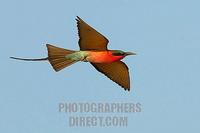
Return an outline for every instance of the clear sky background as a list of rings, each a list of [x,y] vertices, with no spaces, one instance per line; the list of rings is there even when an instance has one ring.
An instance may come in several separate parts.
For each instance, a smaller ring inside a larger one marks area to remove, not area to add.
[[[124,132],[134,132],[141,133],[150,132],[159,133],[180,132],[184,133],[193,132],[200,132],[200,108],[199,104],[200,100],[200,16],[199,0],[95,0],[6,0],[0,0],[0,7],[0,80],[0,132],[9,133],[13,132],[18,133],[47,133],[86,132],[88,133],[113,132],[119,133]],[[124,61],[129,67],[132,87],[130,92],[125,91],[120,87],[99,73],[88,63],[78,63],[56,74],[48,62],[25,62],[8,59],[10,56],[25,57],[47,57],[46,43],[50,43],[60,47],[78,50],[78,40],[77,29],[75,20],[75,16],[79,16],[109,39],[109,48],[135,52],[139,55],[127,57]],[[66,114],[58,112],[58,104],[61,102],[140,102],[142,105],[142,113],[127,114],[129,118],[129,123],[128,127],[112,127],[104,128],[100,127],[86,128],[70,128],[67,123],[68,118]]]

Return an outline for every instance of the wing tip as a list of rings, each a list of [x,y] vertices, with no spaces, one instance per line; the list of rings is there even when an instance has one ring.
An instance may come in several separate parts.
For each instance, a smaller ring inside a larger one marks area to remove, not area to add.
[[[130,92],[130,84],[127,88],[127,86],[123,86],[120,84],[116,82],[114,83],[116,83],[120,86],[126,91]]]
[[[83,20],[78,16],[76,16],[75,20],[78,22]]]
[[[130,88],[124,88],[126,92],[127,91],[130,92]]]

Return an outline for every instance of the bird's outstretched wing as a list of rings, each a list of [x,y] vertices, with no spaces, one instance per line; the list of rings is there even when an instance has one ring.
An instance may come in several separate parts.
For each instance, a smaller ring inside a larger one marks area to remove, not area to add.
[[[86,23],[79,17],[77,15],[77,23],[79,38],[79,42],[80,50],[107,50],[108,39],[106,38],[98,32],[93,28]]]
[[[130,91],[130,80],[128,68],[126,64],[121,61],[116,61],[118,62],[108,63],[91,63],[97,70],[105,75],[113,81],[122,87],[126,90]]]

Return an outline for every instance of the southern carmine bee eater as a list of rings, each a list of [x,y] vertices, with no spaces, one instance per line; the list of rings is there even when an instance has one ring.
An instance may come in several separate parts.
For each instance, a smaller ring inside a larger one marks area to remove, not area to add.
[[[79,61],[89,62],[95,67],[97,71],[101,72],[113,81],[122,87],[126,90],[130,91],[130,80],[128,68],[126,64],[120,60],[129,55],[135,55],[135,53],[130,52],[126,52],[119,50],[109,50],[107,49],[108,39],[98,32],[93,28],[90,26],[79,17],[77,15],[77,23],[79,39],[79,43],[80,51],[77,51],[60,48],[54,46],[49,44],[46,44],[48,52],[48,57],[44,58],[36,59],[26,59],[22,58],[10,57],[13,59],[29,61],[43,61],[48,60],[56,72]]]

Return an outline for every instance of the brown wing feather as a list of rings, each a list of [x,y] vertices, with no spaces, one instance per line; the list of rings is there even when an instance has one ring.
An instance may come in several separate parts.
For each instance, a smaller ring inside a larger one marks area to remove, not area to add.
[[[93,28],[86,23],[80,18],[77,15],[77,23],[79,38],[79,45],[81,50],[107,50],[108,39],[103,36],[103,35],[98,32]]]
[[[108,63],[91,63],[97,70],[105,75],[113,81],[119,85],[124,88],[124,89],[129,91],[130,89],[130,80],[128,68],[125,63],[124,63],[121,61],[116,61],[118,62]]]

